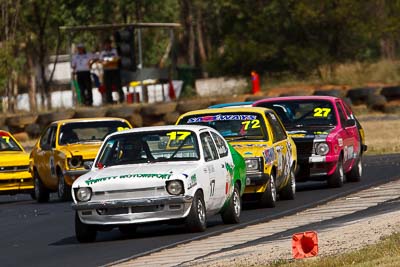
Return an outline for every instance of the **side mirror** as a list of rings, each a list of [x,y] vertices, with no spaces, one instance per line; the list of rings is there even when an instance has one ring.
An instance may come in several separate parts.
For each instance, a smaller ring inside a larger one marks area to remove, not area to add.
[[[84,165],[84,169],[89,170],[92,168],[93,164],[93,162],[91,161],[86,161],[85,163],[84,161],[83,167]]]
[[[355,120],[353,119],[350,119],[346,120],[345,124],[345,128],[355,126],[356,124]]]

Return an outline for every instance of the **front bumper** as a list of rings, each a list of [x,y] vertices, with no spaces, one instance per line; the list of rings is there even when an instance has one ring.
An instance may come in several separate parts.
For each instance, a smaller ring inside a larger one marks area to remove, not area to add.
[[[12,193],[17,193],[23,191],[29,191],[33,190],[34,186],[33,183],[33,179],[31,175],[28,171],[23,171],[19,172],[4,172],[0,173],[0,194],[4,194],[9,192]]]
[[[298,172],[295,178],[299,181],[306,180],[326,180],[327,176],[331,175],[335,171],[336,167],[339,157],[339,155],[330,155],[322,156],[316,155],[306,156],[298,155]]]
[[[143,223],[182,218],[186,217],[189,212],[193,198],[192,196],[169,196],[165,197],[144,199],[120,200],[112,200],[101,202],[94,202],[76,203],[72,204],[72,208],[78,211],[81,221],[87,224],[98,224],[103,225],[122,224]]]
[[[257,186],[266,184],[269,179],[269,175],[262,172],[251,172],[246,173],[246,186]]]
[[[77,169],[75,170],[64,170],[63,173],[65,179],[67,184],[70,186],[72,186],[73,182],[79,177],[84,174],[88,173],[90,171],[86,169]]]
[[[79,169],[77,170],[65,170],[63,174],[64,174],[64,176],[76,177],[76,178],[80,176],[89,172],[89,170],[85,169]]]

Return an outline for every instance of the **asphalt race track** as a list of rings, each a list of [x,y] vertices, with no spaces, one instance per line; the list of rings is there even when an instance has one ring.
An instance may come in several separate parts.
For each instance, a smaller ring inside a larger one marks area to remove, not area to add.
[[[224,225],[219,216],[208,218],[208,228],[206,232],[198,234],[188,233],[182,225],[150,225],[139,227],[136,236],[127,238],[122,236],[117,229],[107,232],[99,232],[97,242],[88,244],[79,244],[75,238],[74,229],[74,214],[68,202],[58,202],[55,198],[48,204],[38,204],[27,195],[5,196],[0,196],[0,227],[1,231],[0,248],[0,266],[93,266],[106,265],[124,258],[128,258],[148,253],[155,250],[193,239],[200,238],[228,231],[234,228],[272,219],[293,213],[366,188],[400,178],[400,154],[380,156],[365,156],[364,161],[364,170],[362,181],[358,183],[347,183],[341,188],[332,189],[327,187],[325,183],[311,182],[298,185],[297,199],[293,201],[279,201],[276,208],[268,209],[254,208],[252,203],[245,203],[245,208],[241,217],[241,225]]]

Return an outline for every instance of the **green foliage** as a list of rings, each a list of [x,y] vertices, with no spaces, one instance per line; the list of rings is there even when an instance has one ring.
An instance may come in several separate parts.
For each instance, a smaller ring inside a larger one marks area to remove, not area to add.
[[[47,65],[48,57],[57,52],[57,43],[61,41],[60,55],[69,52],[67,35],[63,33],[59,34],[59,26],[65,25],[69,26],[142,22],[180,22],[183,26],[175,35],[179,50],[172,53],[178,55],[177,61],[178,65],[191,64],[188,59],[195,59],[195,67],[207,72],[210,76],[231,75],[248,75],[253,70],[272,77],[287,76],[303,79],[318,76],[322,78],[321,68],[330,70],[332,76],[337,67],[348,62],[374,62],[381,58],[396,59],[399,55],[398,45],[400,38],[400,0],[387,1],[375,0],[356,1],[352,0],[326,0],[322,1],[306,0],[179,0],[104,0],[92,1],[70,0],[35,0],[17,1],[21,6],[18,13],[13,0],[3,0],[0,6],[17,17],[17,32],[12,44],[0,32],[0,90],[3,89],[11,69],[28,75],[25,65],[26,59],[31,56],[35,64]],[[144,66],[154,66],[159,63],[169,44],[169,30],[144,29],[142,33],[143,59]],[[103,38],[112,36],[112,31],[81,31],[69,36],[74,43],[85,43],[89,51],[100,51]],[[195,56],[190,55],[189,38],[194,38]],[[200,52],[200,47],[204,47],[205,55]],[[188,34],[188,29],[193,29],[193,35]]]

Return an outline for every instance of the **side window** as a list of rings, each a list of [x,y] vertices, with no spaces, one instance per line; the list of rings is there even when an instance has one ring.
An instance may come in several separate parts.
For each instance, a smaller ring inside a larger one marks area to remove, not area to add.
[[[342,108],[342,107],[339,102],[336,102],[336,105],[339,115],[342,127],[344,128],[345,123],[347,119],[345,114]]]
[[[48,128],[47,128],[41,138],[40,145],[42,149],[44,145],[50,146],[53,148],[55,148],[56,131],[57,127],[56,126],[52,126]]]
[[[273,141],[274,143],[277,142],[284,140],[287,138],[286,132],[284,128],[282,126],[275,114],[267,112],[266,114],[271,126],[272,131],[274,136]]]
[[[218,154],[212,139],[209,133],[207,132],[200,134],[200,136],[201,142],[204,153],[205,160],[208,161],[218,159]]]
[[[348,117],[353,118],[354,118],[353,112],[352,111],[350,107],[344,102],[342,102],[343,105],[348,116]]]
[[[228,151],[229,151],[227,146],[226,146],[225,142],[220,136],[213,132],[211,132],[212,136],[214,139],[215,143],[217,147],[218,155],[219,153],[220,158],[225,157],[228,155]]]
[[[43,147],[45,145],[50,145],[50,143],[52,128],[50,127],[48,127],[45,131],[41,138],[40,142],[40,146]]]
[[[55,126],[51,127],[51,134],[50,143],[52,148],[55,148],[56,146],[56,132],[57,128],[58,127]]]

